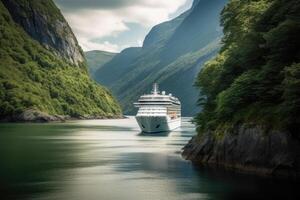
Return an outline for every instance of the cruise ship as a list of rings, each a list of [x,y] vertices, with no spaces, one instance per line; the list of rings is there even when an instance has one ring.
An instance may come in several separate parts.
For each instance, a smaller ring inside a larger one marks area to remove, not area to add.
[[[142,132],[149,133],[154,133],[165,132],[173,130],[181,126],[181,104],[179,100],[171,94],[167,95],[165,91],[159,92],[158,85],[159,84],[155,83],[152,90],[151,94],[142,95],[139,99],[138,102],[134,103],[135,107],[139,108],[136,117],[137,122]]]

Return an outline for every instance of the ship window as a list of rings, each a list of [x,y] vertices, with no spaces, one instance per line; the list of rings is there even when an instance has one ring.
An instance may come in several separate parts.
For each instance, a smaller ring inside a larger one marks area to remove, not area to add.
[[[160,127],[159,123],[156,127],[157,128],[159,128]]]

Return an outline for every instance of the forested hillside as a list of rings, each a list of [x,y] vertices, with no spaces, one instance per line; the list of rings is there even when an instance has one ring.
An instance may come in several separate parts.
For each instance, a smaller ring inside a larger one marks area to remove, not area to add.
[[[152,29],[146,37],[142,47],[138,47],[126,49],[116,56],[109,62],[100,68],[95,75],[95,79],[100,83],[108,86],[117,97],[121,103],[126,114],[134,114],[134,108],[132,103],[137,100],[139,96],[150,91],[153,83],[157,81],[162,89],[179,97],[182,103],[183,116],[192,116],[199,111],[196,105],[198,96],[198,92],[193,86],[196,76],[205,62],[215,56],[220,46],[220,40],[222,33],[219,23],[220,14],[227,0],[202,0],[200,1],[195,1],[192,8],[171,21],[165,22],[154,27]]]
[[[195,119],[197,125],[198,135],[192,139],[184,149],[183,155],[188,159],[196,163],[220,166],[232,169],[273,176],[296,178],[300,177],[300,72],[300,2],[296,0],[255,0],[247,1],[231,0],[222,13],[221,22],[224,29],[223,45],[217,57],[207,63],[198,76],[197,82],[201,95],[199,102],[203,109]]]
[[[40,115],[41,112],[47,115],[68,115],[72,117],[106,117],[121,116],[121,111],[119,106],[108,90],[92,81],[88,74],[84,57],[75,37],[67,23],[53,2],[39,0],[35,1],[25,0],[20,1],[12,0],[2,0],[0,3],[0,111],[0,120],[26,120],[22,114],[27,111],[31,112],[29,120],[35,120],[33,115]],[[37,120],[48,120],[45,118]]]
[[[199,114],[197,118],[197,124],[201,130],[214,130],[227,124],[232,125],[240,123],[253,123],[262,125],[270,129],[288,129],[292,131],[300,130],[300,66],[299,62],[300,58],[300,2],[296,0],[276,0],[240,1],[232,0],[224,9],[222,15],[222,25],[224,28],[223,46],[218,56],[214,59],[207,63],[205,67],[199,75],[197,83],[203,96],[201,103],[204,107],[204,111]]]

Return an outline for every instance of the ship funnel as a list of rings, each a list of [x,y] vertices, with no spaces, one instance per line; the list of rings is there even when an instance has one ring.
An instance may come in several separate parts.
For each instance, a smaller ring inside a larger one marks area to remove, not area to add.
[[[158,95],[159,91],[158,84],[156,83],[154,83],[153,86],[152,94],[156,95],[157,93]]]

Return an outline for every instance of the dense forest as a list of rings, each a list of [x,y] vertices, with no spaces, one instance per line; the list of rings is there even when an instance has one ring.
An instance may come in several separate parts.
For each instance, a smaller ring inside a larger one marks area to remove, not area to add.
[[[264,128],[267,133],[270,130],[284,130],[293,133],[297,133],[300,128],[300,41],[300,1],[296,0],[253,0],[247,1],[231,0],[222,12],[221,19],[221,23],[224,28],[223,46],[216,58],[208,62],[198,75],[196,84],[201,90],[199,105],[203,106],[203,112],[199,113],[195,119],[200,134],[208,131],[223,132],[227,129],[231,129],[237,125],[244,124],[253,125],[258,125]]]
[[[52,115],[68,115],[74,117],[97,116],[115,116],[121,114],[121,110],[118,104],[107,89],[99,85],[90,79],[82,52],[75,38],[60,12],[52,1],[0,1],[0,110],[0,119],[12,120],[21,113],[28,109],[32,109]],[[31,27],[32,23],[37,27]],[[40,28],[43,32],[37,32]],[[51,36],[51,40],[47,39]]]

